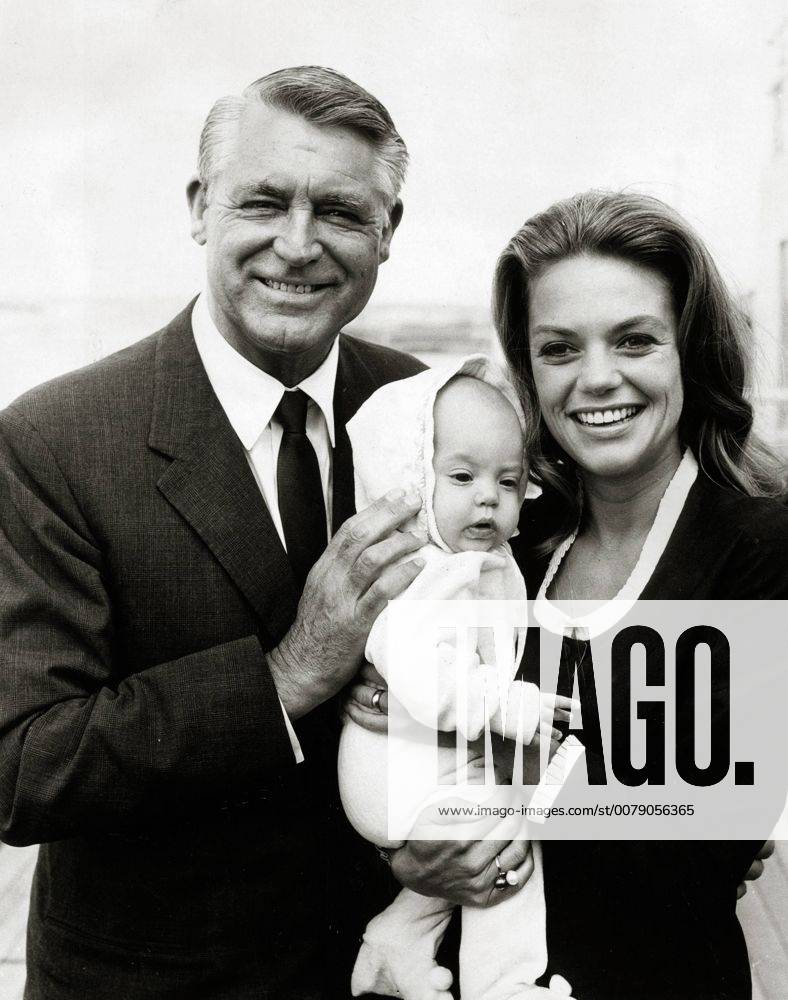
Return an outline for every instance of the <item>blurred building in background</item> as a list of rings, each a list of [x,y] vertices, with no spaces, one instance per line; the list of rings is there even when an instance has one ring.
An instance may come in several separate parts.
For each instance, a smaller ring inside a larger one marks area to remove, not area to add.
[[[769,42],[775,69],[770,94],[772,116],[769,149],[761,184],[760,271],[758,282],[751,295],[751,314],[762,366],[761,381],[761,398],[758,417],[762,433],[784,454],[788,454],[788,289],[788,16]]]
[[[347,332],[380,345],[387,346],[415,355],[428,364],[438,364],[441,359],[467,354],[482,353],[501,358],[489,309],[446,304],[442,306],[410,304],[398,306],[387,305],[377,306],[372,302],[355,322],[349,326]]]

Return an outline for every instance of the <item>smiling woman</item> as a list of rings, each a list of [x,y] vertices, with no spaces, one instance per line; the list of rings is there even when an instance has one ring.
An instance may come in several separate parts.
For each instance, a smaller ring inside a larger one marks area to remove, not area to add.
[[[579,470],[585,486],[595,470],[625,476],[641,467],[673,474],[684,447],[690,448],[702,470],[718,485],[753,496],[780,496],[784,488],[784,470],[752,432],[753,410],[748,400],[751,334],[744,317],[727,290],[706,248],[684,219],[659,200],[640,195],[590,191],[560,202],[524,223],[499,258],[494,287],[495,320],[504,351],[517,376],[534,431],[530,453],[532,478],[554,490],[560,501],[554,541],[571,533],[580,516]]]
[[[586,631],[603,615],[636,600],[768,600],[788,598],[788,510],[771,497],[781,492],[777,465],[752,435],[753,411],[746,398],[748,329],[703,245],[684,220],[660,201],[636,195],[590,192],[555,205],[524,224],[498,259],[494,296],[496,320],[504,351],[517,377],[532,426],[531,474],[544,489],[540,498],[526,507],[513,550],[524,572],[538,622],[560,619],[564,654],[575,661],[581,691],[591,672]],[[548,973],[563,974],[581,1000],[636,996],[641,1000],[750,1000],[751,990],[746,945],[735,915],[736,886],[761,845],[754,842],[546,842],[543,846],[547,909]],[[578,617],[575,602],[595,602],[595,611]],[[589,758],[600,749],[591,740],[586,747]]]
[[[668,283],[658,271],[627,260],[585,253],[547,266],[532,283],[529,306],[530,361],[543,418],[556,443],[583,468],[585,479],[596,476],[632,476],[645,469],[669,468],[671,473],[678,465],[681,453],[678,426],[684,400],[677,342],[677,323]]]

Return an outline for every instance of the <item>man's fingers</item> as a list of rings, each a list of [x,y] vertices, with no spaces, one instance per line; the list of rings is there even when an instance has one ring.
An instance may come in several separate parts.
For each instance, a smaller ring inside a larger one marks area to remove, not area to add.
[[[421,505],[421,499],[415,491],[406,495],[404,490],[393,490],[369,506],[346,521],[339,530],[332,540],[344,558],[352,565],[363,550],[389,535],[417,513]]]
[[[382,686],[374,686],[367,684],[354,684],[349,691],[350,699],[356,703],[361,709],[369,713],[386,716],[388,712],[388,692],[384,681]]]
[[[364,621],[373,622],[384,609],[389,601],[399,596],[415,579],[424,567],[425,563],[423,559],[417,558],[387,568],[372,584],[357,604],[358,616]]]
[[[388,728],[388,720],[387,716],[379,713],[369,711],[360,704],[352,699],[350,699],[345,703],[344,710],[344,714],[361,727],[369,731],[386,735]]]
[[[386,537],[362,550],[351,568],[351,580],[362,594],[373,581],[377,579],[386,568],[406,556],[420,549],[426,542],[426,535],[410,532],[402,532],[394,530]]]
[[[773,855],[775,848],[775,840],[768,840],[763,845],[756,855],[757,859],[765,860]]]
[[[359,671],[358,680],[362,680],[373,687],[380,687],[387,688],[387,683],[372,663],[365,660]]]

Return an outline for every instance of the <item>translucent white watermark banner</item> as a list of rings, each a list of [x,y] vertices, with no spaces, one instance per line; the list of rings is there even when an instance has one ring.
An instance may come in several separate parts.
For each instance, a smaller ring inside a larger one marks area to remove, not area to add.
[[[703,839],[765,840],[773,833],[786,801],[788,746],[788,665],[785,651],[788,601],[616,601],[600,606],[590,602],[402,601],[390,603],[385,672],[389,682],[388,831],[390,839]],[[553,706],[555,695],[569,699],[566,720]]]

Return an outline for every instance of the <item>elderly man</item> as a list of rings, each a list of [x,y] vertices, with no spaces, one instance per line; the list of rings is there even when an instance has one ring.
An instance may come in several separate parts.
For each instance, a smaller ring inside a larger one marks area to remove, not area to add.
[[[388,887],[384,866],[345,826],[335,790],[336,696],[358,669],[368,629],[384,604],[411,583],[421,566],[405,559],[423,540],[399,529],[418,507],[419,498],[395,494],[354,515],[352,457],[344,424],[376,387],[420,370],[417,360],[346,337],[339,331],[364,308],[400,218],[406,149],[385,108],[363,89],[331,70],[303,67],[271,74],[214,106],[202,132],[198,175],[188,186],[193,238],[206,249],[207,283],[202,294],[164,329],[119,354],[26,394],[0,416],[0,574],[3,669],[0,675],[0,837],[11,844],[42,843],[33,889],[28,934],[28,1000],[114,1000],[344,996],[358,935]]]

